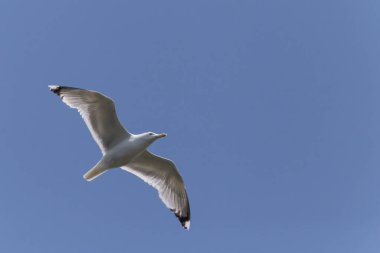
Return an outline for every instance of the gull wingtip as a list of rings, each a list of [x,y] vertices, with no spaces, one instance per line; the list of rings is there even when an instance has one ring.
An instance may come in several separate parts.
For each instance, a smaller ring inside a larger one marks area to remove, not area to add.
[[[57,89],[61,86],[54,84],[50,85],[48,85],[48,88],[51,90]]]
[[[182,216],[181,212],[176,212],[175,209],[171,209],[169,208],[175,215],[178,219],[182,226],[185,230],[189,230],[190,228],[190,209],[188,208],[187,214],[183,215]]]
[[[48,85],[49,90],[53,92],[54,93],[59,96],[60,94],[61,86],[57,85]]]
[[[183,225],[184,229],[188,231],[190,228],[190,220],[186,221]]]

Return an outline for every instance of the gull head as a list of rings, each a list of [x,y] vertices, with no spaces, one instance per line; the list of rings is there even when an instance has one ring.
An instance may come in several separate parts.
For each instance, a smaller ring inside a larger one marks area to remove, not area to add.
[[[143,133],[141,137],[146,140],[150,142],[152,142],[160,138],[165,137],[168,135],[164,133],[156,134],[158,133],[148,132],[147,133]]]

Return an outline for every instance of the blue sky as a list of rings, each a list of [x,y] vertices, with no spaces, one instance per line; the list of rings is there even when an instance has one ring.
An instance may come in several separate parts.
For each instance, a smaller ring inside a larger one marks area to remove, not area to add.
[[[1,95],[0,153],[1,161],[0,192],[0,252],[14,253],[25,252],[225,252],[296,253],[344,252],[377,253],[380,249],[380,122],[379,118],[380,66],[380,5],[378,1],[279,1],[215,1],[33,1],[1,0],[0,5],[0,79]],[[88,184],[81,176],[100,159],[100,152],[77,112],[70,109],[48,91],[47,84],[62,84],[97,90],[113,98],[121,121],[133,133],[151,131],[168,133],[168,137],[153,144],[152,151],[175,161],[186,182],[192,213],[191,231],[184,231],[177,220],[161,203],[155,191],[137,178],[120,170],[110,171]]]

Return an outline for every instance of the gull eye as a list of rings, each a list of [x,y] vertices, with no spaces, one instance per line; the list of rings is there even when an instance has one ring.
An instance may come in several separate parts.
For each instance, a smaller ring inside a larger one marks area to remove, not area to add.
[[[154,133],[149,133],[150,136],[154,135],[152,134]]]

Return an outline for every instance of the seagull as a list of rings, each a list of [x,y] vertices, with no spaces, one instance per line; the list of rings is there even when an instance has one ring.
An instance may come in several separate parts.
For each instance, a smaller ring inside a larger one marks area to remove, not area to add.
[[[62,101],[70,107],[77,109],[85,122],[92,136],[98,145],[103,155],[99,162],[82,177],[89,182],[112,168],[120,168],[135,175],[156,189],[162,202],[176,215],[183,227],[187,230],[190,228],[190,209],[189,202],[184,182],[175,165],[171,160],[161,157],[150,152],[146,149],[155,141],[167,135],[163,133],[158,134],[151,132],[139,134],[133,134],[127,131],[119,121],[116,112],[114,103],[112,99],[98,92],[79,88],[55,85],[48,86],[51,91],[60,97]]]

